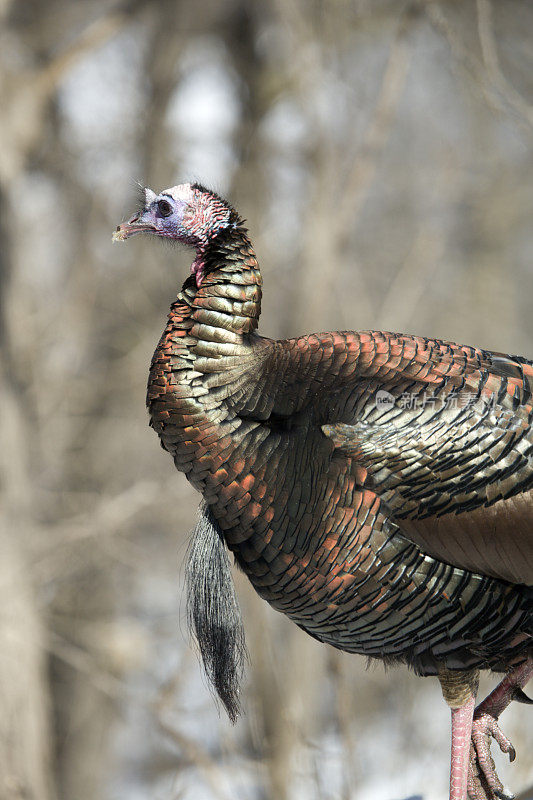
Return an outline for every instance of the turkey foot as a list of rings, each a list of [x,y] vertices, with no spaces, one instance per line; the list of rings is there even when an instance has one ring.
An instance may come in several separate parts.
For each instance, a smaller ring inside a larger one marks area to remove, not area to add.
[[[492,737],[496,740],[502,752],[508,753],[511,763],[516,757],[516,752],[511,742],[502,732],[495,718],[489,714],[483,713],[473,719],[468,780],[468,797],[472,800],[486,800],[496,796],[502,800],[511,800],[515,796],[507,794],[496,772],[495,766],[490,749]]]
[[[497,721],[500,715],[513,699],[523,702],[530,702],[522,689],[533,673],[533,658],[528,660],[510,672],[475,710],[472,727],[469,768],[467,785],[468,789],[468,797],[472,800],[491,800],[498,798],[509,800],[514,796],[507,794],[496,772],[495,765],[490,750],[491,740],[495,739],[502,752],[508,754],[511,762],[516,759],[516,752],[511,742],[502,732]]]

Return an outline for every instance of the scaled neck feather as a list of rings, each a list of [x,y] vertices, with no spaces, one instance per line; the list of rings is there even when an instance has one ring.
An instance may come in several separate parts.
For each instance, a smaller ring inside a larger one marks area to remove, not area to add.
[[[191,268],[191,276],[186,280],[178,297],[178,303],[189,307],[188,316],[192,322],[191,333],[201,339],[213,342],[242,344],[244,336],[256,331],[261,305],[261,275],[251,243],[244,227],[230,227],[222,231],[203,248],[199,248]]]

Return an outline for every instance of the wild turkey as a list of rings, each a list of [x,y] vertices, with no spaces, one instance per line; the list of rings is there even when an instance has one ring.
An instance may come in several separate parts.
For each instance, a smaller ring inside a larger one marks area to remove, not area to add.
[[[243,221],[227,202],[198,184],[182,184],[157,194],[146,188],[141,210],[114,232],[117,241],[142,231],[183,242],[197,250],[190,273],[175,301],[151,364],[147,400],[152,425],[175,463],[205,499],[192,556],[192,610],[206,666],[231,715],[237,710],[236,685],[242,641],[221,545],[222,537],[260,596],[316,638],[341,649],[390,662],[404,662],[421,675],[437,675],[452,714],[451,799],[505,797],[489,753],[491,736],[513,761],[515,752],[495,721],[512,699],[528,701],[522,690],[533,672],[533,361],[422,337],[380,332],[321,333],[279,341],[258,336],[262,277]],[[474,710],[480,669],[508,673],[496,689]]]

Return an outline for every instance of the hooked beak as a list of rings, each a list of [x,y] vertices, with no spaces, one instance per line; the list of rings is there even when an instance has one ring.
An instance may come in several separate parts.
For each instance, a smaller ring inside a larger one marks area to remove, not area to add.
[[[145,211],[146,212],[138,213],[131,217],[129,221],[120,224],[113,233],[112,240],[115,242],[123,241],[132,236],[138,233],[145,232],[155,232],[156,229],[149,212]]]

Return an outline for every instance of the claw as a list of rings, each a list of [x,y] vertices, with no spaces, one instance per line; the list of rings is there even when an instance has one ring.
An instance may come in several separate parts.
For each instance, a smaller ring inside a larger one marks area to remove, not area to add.
[[[470,766],[470,774],[471,796],[476,799],[483,796],[482,791],[485,797],[500,798],[500,800],[513,800],[514,796],[506,793],[502,784],[498,777],[490,751],[490,741],[495,739],[502,752],[508,754],[511,762],[516,758],[516,751],[509,739],[502,733],[495,718],[488,714],[482,714],[474,719],[472,735],[472,748]]]
[[[512,695],[512,699],[520,703],[529,704],[533,705],[533,699],[529,698],[522,689],[521,687],[516,687],[513,691]]]
[[[500,798],[500,800],[515,800],[515,795],[511,794],[506,794],[505,792],[501,791],[498,789],[493,788],[493,790],[492,790],[496,796]]]

